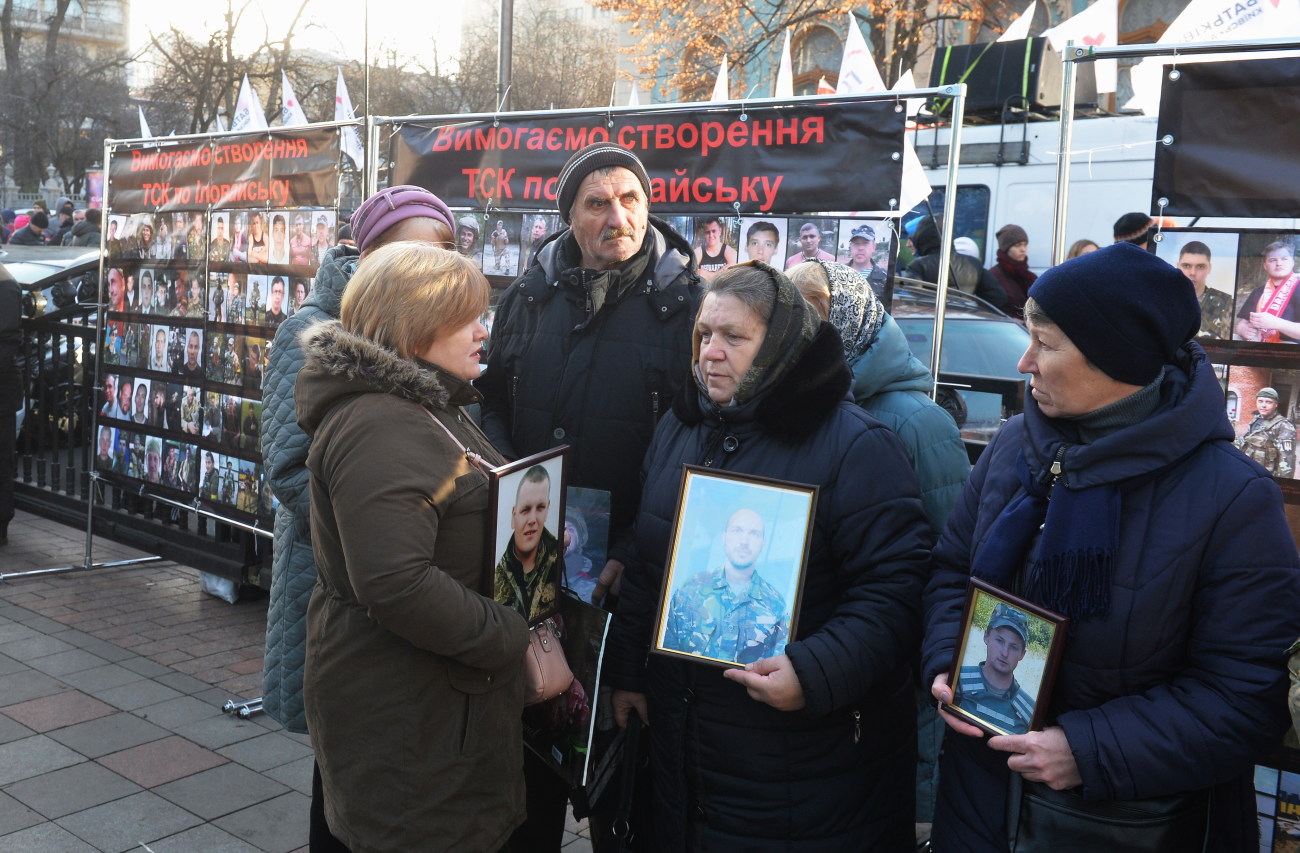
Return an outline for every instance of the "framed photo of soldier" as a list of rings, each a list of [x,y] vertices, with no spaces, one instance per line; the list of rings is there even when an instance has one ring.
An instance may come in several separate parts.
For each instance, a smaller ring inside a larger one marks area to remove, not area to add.
[[[818,259],[832,261],[836,259],[837,234],[838,220],[824,217],[796,217],[788,219],[786,254],[784,262],[779,268],[789,270],[798,264],[809,260]]]
[[[485,275],[514,278],[520,262],[519,258],[523,223],[522,214],[495,211],[486,217],[482,269]]]
[[[1296,480],[1296,428],[1297,404],[1300,397],[1300,369],[1234,364],[1228,368],[1225,410],[1236,434],[1235,443],[1242,452],[1265,468],[1270,475],[1279,480]]]
[[[1194,285],[1202,309],[1202,325],[1196,337],[1200,342],[1233,340],[1235,331],[1238,270],[1239,234],[1235,231],[1190,230],[1168,229],[1156,244],[1158,255],[1185,273]]]
[[[1068,619],[1017,597],[979,579],[971,578],[956,652],[949,674],[953,702],[943,704],[944,709],[994,735],[1023,734],[1043,727],[1050,693],[1068,629]]]
[[[566,227],[557,214],[529,213],[522,216],[523,225],[520,240],[520,263],[516,273],[522,275],[524,271],[536,261],[537,254],[548,237]]]
[[[654,652],[721,667],[736,667],[781,654],[795,633],[817,499],[817,487],[688,465],[683,473],[670,548],[661,590],[652,648]]]
[[[563,578],[563,544],[568,445],[561,446],[488,470],[489,490],[488,560],[485,586],[495,601],[515,609],[533,626],[557,612]]]

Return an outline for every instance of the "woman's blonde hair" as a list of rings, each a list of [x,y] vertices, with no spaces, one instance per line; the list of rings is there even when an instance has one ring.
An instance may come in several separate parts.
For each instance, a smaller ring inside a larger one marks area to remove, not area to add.
[[[805,300],[816,309],[822,320],[828,320],[831,294],[829,276],[821,264],[814,260],[802,262],[786,272],[786,276],[794,283]]]
[[[341,304],[340,321],[344,329],[395,351],[398,356],[409,359],[425,349],[443,332],[461,328],[483,314],[489,304],[491,288],[483,274],[465,257],[426,242],[402,241],[383,246],[367,257],[346,286]]]

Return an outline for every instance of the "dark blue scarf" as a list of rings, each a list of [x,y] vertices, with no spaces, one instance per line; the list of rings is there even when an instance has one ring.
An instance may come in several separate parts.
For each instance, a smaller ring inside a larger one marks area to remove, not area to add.
[[[1110,587],[1116,562],[1120,522],[1120,494],[1118,486],[1109,484],[1080,489],[1057,487],[1032,479],[1022,450],[1017,457],[1017,470],[1022,486],[994,522],[973,561],[970,574],[1009,591],[1019,591],[1021,596],[1073,619],[1107,615],[1110,602]],[[1017,582],[1038,530],[1043,531],[1035,559],[1027,567],[1022,585]]]

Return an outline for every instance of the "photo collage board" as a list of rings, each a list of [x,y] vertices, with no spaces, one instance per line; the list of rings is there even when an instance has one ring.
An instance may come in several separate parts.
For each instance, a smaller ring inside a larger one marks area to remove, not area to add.
[[[791,216],[746,215],[688,216],[666,214],[660,217],[690,244],[698,267],[706,279],[733,264],[757,259],[785,272],[803,260],[818,257],[847,265],[866,273],[878,296],[888,304],[887,280],[896,260],[899,243],[894,220],[874,218],[839,218],[827,215]],[[495,210],[487,213],[464,210],[453,212],[457,222],[455,249],[472,260],[497,288],[503,288],[533,264],[542,245],[553,235],[567,228],[556,213]]]
[[[334,208],[287,208],[108,214],[105,277],[107,307],[101,375],[102,397],[97,403],[96,469],[115,482],[130,481],[162,496],[188,503],[196,500],[216,513],[269,518],[277,504],[263,469],[260,441],[262,426],[262,380],[277,327],[308,300],[325,253],[336,243],[338,215]]]
[[[1165,228],[1156,244],[1156,254],[1184,272],[1194,282],[1203,315],[1197,339],[1213,362],[1225,396],[1225,410],[1236,435],[1236,445],[1275,476],[1287,500],[1293,532],[1300,532],[1300,476],[1296,469],[1296,424],[1300,422],[1300,264],[1300,232],[1258,229]]]

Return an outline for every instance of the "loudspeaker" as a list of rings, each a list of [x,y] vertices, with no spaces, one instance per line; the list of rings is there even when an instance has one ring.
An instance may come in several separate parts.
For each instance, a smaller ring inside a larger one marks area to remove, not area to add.
[[[1004,42],[953,45],[936,49],[929,85],[933,87],[965,82],[968,88],[965,110],[967,115],[999,115],[1010,96],[1022,96],[1028,100],[1030,110],[1056,109],[1060,107],[1063,62],[1058,53],[1049,47],[1047,38],[1038,37]],[[1079,63],[1076,76],[1075,106],[1094,106],[1097,102],[1094,63]],[[1010,107],[1024,107],[1019,98],[1013,98]],[[946,112],[947,103],[939,101],[940,112]]]

